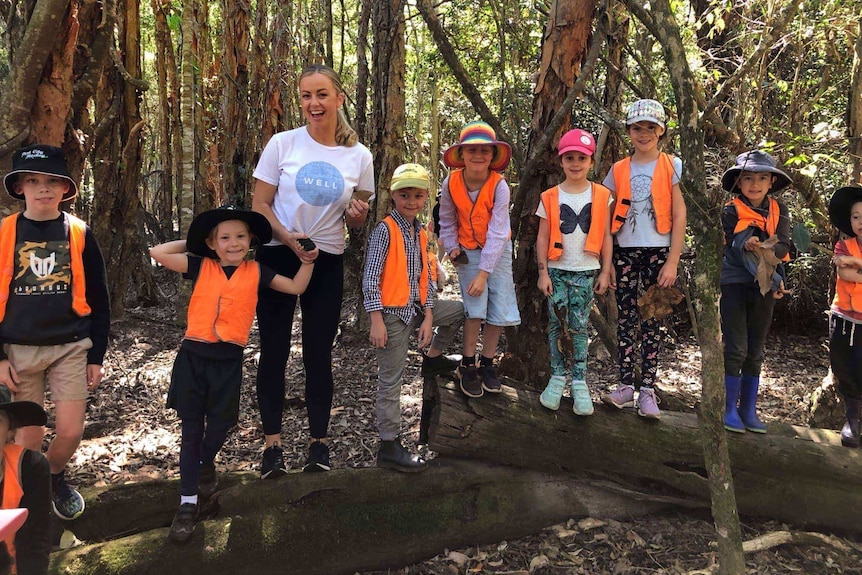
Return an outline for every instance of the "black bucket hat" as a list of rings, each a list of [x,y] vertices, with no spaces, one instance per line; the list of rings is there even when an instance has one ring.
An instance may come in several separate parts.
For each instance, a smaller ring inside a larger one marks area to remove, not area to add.
[[[12,401],[10,389],[0,385],[0,411],[4,411],[8,414],[10,421],[10,429],[14,429],[27,426],[38,426],[45,425],[47,421],[47,415],[43,407],[34,402],[28,401]]]
[[[736,163],[722,175],[722,189],[737,194],[741,194],[737,181],[742,171],[757,172],[770,172],[776,176],[776,180],[769,193],[780,191],[791,184],[791,179],[785,172],[776,167],[776,160],[769,154],[761,150],[753,150],[741,154],[736,157]]]
[[[36,144],[20,148],[13,153],[12,160],[12,170],[4,178],[4,184],[9,195],[15,199],[24,200],[24,195],[14,190],[14,184],[19,173],[30,172],[57,176],[67,179],[70,183],[70,187],[61,200],[65,201],[74,198],[78,192],[77,185],[69,173],[64,154],[61,148],[42,144]]]
[[[212,229],[222,222],[232,220],[239,220],[245,222],[253,235],[252,245],[265,244],[272,240],[272,228],[265,216],[257,212],[246,210],[233,206],[227,205],[201,213],[190,224],[187,237],[187,250],[199,256],[217,258],[216,253],[207,246],[206,241]]]
[[[853,205],[858,202],[862,202],[862,186],[858,185],[853,185],[844,187],[838,189],[832,196],[829,203],[828,210],[830,220],[833,225],[848,236],[855,237],[850,221],[850,213]]]

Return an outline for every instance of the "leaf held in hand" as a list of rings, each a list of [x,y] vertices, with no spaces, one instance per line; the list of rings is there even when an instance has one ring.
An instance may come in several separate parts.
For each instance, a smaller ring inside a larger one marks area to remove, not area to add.
[[[638,300],[638,306],[642,322],[652,319],[662,320],[673,313],[673,305],[677,304],[683,300],[683,294],[679,289],[673,286],[666,288],[662,288],[657,284],[653,284]]]

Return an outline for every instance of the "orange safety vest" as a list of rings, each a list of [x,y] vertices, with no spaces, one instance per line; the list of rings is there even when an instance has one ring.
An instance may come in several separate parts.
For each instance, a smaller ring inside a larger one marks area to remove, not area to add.
[[[20,507],[20,502],[23,496],[23,490],[20,483],[20,473],[22,457],[25,448],[19,445],[11,443],[7,443],[3,448],[4,456],[4,472],[2,500],[2,509],[14,509]],[[11,533],[5,540],[8,552],[13,560],[12,574],[17,572],[14,562],[16,554],[14,542],[15,542],[16,533]]]
[[[203,258],[200,271],[189,303],[188,314],[188,327],[185,335],[186,339],[208,343],[226,342],[236,344],[244,347],[247,343],[254,318],[258,297],[258,289],[260,278],[260,268],[257,262],[242,261],[229,280],[218,262],[211,258]]]
[[[834,298],[831,306],[840,310],[851,310],[858,313],[862,313],[862,283],[853,282],[843,279],[839,276],[836,281],[836,289]],[[842,240],[850,255],[857,258],[862,258],[862,251],[854,237],[848,240]]]
[[[82,317],[90,315],[91,309],[86,299],[86,285],[82,254],[84,249],[86,230],[86,223],[78,218],[64,212],[64,216],[69,232],[71,270],[72,308],[75,313]],[[15,213],[3,219],[0,223],[0,322],[4,319],[14,272],[16,233],[16,226],[19,213]]]
[[[453,171],[450,175],[448,185],[453,202],[457,210],[458,232],[459,245],[467,249],[475,249],[484,247],[494,205],[494,195],[497,185],[502,178],[501,174],[493,171],[480,190],[475,203],[469,197],[463,174],[463,169]]]
[[[656,229],[659,234],[669,234],[672,229],[672,209],[673,181],[672,177],[674,170],[672,157],[665,153],[660,153],[652,178],[651,191],[656,218]],[[630,169],[631,158],[629,157],[615,163],[612,169],[616,189],[614,210],[612,218],[611,230],[613,234],[617,233],[626,220],[627,213],[631,204]]]
[[[767,198],[769,202],[768,207],[768,216],[764,216],[756,211],[738,196],[726,204],[735,206],[737,213],[738,220],[734,230],[734,235],[750,227],[754,227],[766,232],[770,237],[775,235],[778,226],[780,215],[780,208],[777,201],[773,198]],[[790,261],[789,254],[785,254],[781,261]]]
[[[591,221],[584,248],[584,252],[600,257],[607,219],[610,190],[599,184],[592,183],[592,194]],[[562,234],[560,227],[560,217],[559,186],[554,186],[541,194],[541,199],[547,216],[550,234],[550,239],[548,249],[548,260],[555,261],[561,257],[563,249]]]
[[[404,307],[409,304],[410,290],[410,282],[405,242],[399,226],[390,215],[381,220],[388,226],[390,241],[380,280],[381,302],[384,307]],[[419,294],[421,305],[426,305],[427,295],[430,280],[427,232],[420,228],[419,233],[421,260],[422,264],[420,275]]]

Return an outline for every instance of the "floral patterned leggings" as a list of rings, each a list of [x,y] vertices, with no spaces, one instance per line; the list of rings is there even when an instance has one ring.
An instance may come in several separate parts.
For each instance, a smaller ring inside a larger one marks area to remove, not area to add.
[[[645,290],[657,282],[658,275],[667,258],[669,247],[649,247],[621,248],[615,245],[613,256],[617,285],[616,296],[619,319],[617,331],[620,373],[620,383],[635,386],[635,358],[638,329],[640,333],[640,344],[642,387],[653,387],[655,383],[659,355],[661,344],[660,324],[657,320],[641,321],[637,302],[641,286]]]

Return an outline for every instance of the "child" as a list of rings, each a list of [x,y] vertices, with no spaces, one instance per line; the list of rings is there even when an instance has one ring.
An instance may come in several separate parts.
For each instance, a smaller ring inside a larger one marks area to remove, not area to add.
[[[511,150],[508,144],[496,140],[495,131],[485,122],[473,122],[465,125],[460,134],[460,141],[446,150],[443,157],[444,163],[455,170],[443,181],[440,205],[440,239],[457,269],[466,316],[463,337],[463,357],[457,373],[461,390],[469,397],[481,397],[484,392],[497,393],[503,391],[492,362],[504,327],[520,324],[512,273],[512,250],[509,212],[510,190],[502,174],[511,159]],[[475,359],[478,339],[483,320],[485,324],[483,346],[478,366]]]
[[[16,401],[31,401],[43,406],[47,386],[55,407],[55,436],[46,453],[51,472],[53,510],[60,519],[71,520],[81,515],[86,507],[82,496],[65,481],[65,469],[81,440],[84,428],[87,398],[100,384],[110,325],[110,305],[103,257],[92,231],[82,220],[60,210],[60,203],[75,197],[78,190],[69,173],[62,149],[38,144],[21,148],[12,155],[12,171],[4,177],[5,189],[13,198],[25,200],[25,209],[4,219],[0,225],[0,340],[0,383],[10,389]],[[40,453],[46,428],[38,425],[18,428],[16,443]]]
[[[642,99],[628,107],[626,120],[627,132],[634,148],[633,155],[615,163],[602,183],[613,192],[615,201],[612,213],[611,231],[615,238],[613,255],[617,287],[616,294],[619,315],[618,342],[620,369],[620,383],[616,390],[602,398],[604,402],[619,408],[634,406],[636,333],[640,330],[642,384],[637,397],[638,414],[644,418],[659,419],[660,415],[654,390],[661,339],[658,320],[641,321],[637,303],[640,286],[645,290],[656,283],[663,289],[674,285],[686,227],[686,209],[679,185],[682,161],[659,151],[659,141],[664,136],[666,116],[663,106],[655,100]]]
[[[834,193],[829,203],[829,215],[831,223],[850,238],[836,242],[834,250],[834,262],[837,268],[836,292],[830,311],[830,360],[832,372],[845,405],[846,422],[841,431],[841,442],[844,447],[859,448],[862,429],[862,352],[862,345],[857,345],[856,328],[862,324],[862,185],[853,185],[841,188]]]
[[[757,251],[763,241],[777,234],[778,242],[772,249],[778,259],[787,261],[791,244],[789,215],[786,206],[773,196],[790,184],[790,178],[776,166],[775,160],[766,152],[755,150],[738,155],[734,166],[722,175],[722,189],[737,195],[722,210],[722,225],[725,242],[720,281],[721,287],[720,313],[723,339],[726,398],[724,426],[728,431],[766,433],[766,427],[757,417],[755,408],[765,341],[771,322],[775,300],[787,293],[783,284],[783,268],[780,264],[773,275],[771,291],[763,295],[756,279],[758,264]]]
[[[463,307],[460,302],[442,301],[434,302],[435,288],[430,274],[434,256],[429,257],[427,234],[416,217],[422,210],[430,190],[430,179],[426,170],[419,164],[403,164],[394,171],[390,187],[394,210],[375,227],[370,236],[363,278],[364,305],[371,318],[370,341],[376,350],[378,369],[377,425],[381,441],[377,456],[377,466],[404,472],[416,472],[425,469],[426,463],[422,457],[410,453],[400,442],[400,391],[407,355],[410,334],[418,328],[419,347],[431,346],[421,365],[423,375],[453,371],[455,364],[442,354],[463,319]],[[432,329],[439,325],[439,330],[432,343]]]
[[[255,212],[225,207],[204,212],[194,219],[189,227],[187,240],[178,240],[158,245],[150,249],[151,258],[168,268],[195,282],[188,308],[188,327],[173,367],[166,407],[175,408],[182,421],[182,436],[180,452],[180,504],[168,533],[171,540],[181,543],[187,541],[193,533],[198,510],[198,495],[209,498],[218,486],[214,460],[226,439],[228,431],[238,420],[243,353],[252,326],[259,292],[268,287],[284,293],[300,294],[306,289],[314,268],[314,263],[303,263],[293,279],[278,275],[265,266],[245,259],[253,243],[265,243],[271,240],[272,230],[265,216]]]
[[[593,413],[593,404],[585,381],[588,343],[587,327],[593,292],[603,294],[612,282],[612,241],[609,215],[610,191],[603,186],[591,183],[586,177],[593,164],[596,145],[593,136],[584,130],[574,129],[563,135],[557,148],[566,180],[543,193],[536,213],[540,218],[536,249],[538,264],[538,289],[549,297],[549,338],[552,376],[540,397],[541,405],[557,411],[566,381],[568,362],[572,362],[570,370],[573,410],[576,415],[587,416]],[[561,336],[567,332],[572,346],[560,346]]]

